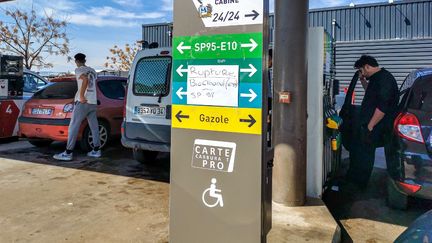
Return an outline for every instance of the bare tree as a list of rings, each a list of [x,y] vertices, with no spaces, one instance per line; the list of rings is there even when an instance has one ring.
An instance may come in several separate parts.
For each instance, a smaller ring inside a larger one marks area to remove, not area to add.
[[[31,69],[33,66],[44,67],[53,67],[51,63],[46,62],[43,52],[53,55],[61,55],[66,56],[69,52],[69,40],[66,33],[67,21],[56,20],[52,15],[44,14],[46,15],[43,17],[38,16],[34,10],[27,12],[18,9],[12,10],[8,10],[2,9],[6,16],[10,17],[12,20],[11,24],[0,21],[0,49],[9,53],[19,55],[24,57],[24,64],[27,69]]]
[[[111,56],[106,57],[106,60],[105,67],[120,71],[129,71],[131,67],[133,60],[135,56],[139,50],[139,48],[137,44],[133,44],[132,46],[128,44],[126,44],[123,50],[122,48],[121,48],[116,45],[112,48],[109,50],[111,54]]]

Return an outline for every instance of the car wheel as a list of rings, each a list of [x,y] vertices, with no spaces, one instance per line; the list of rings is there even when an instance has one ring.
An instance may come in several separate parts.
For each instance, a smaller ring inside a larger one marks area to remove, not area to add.
[[[408,206],[408,196],[399,191],[393,179],[389,178],[387,181],[387,202],[390,207],[396,209],[402,210],[406,210]]]
[[[159,152],[155,151],[142,150],[138,149],[134,149],[133,151],[133,155],[134,159],[143,164],[147,164],[152,163],[154,162]]]
[[[94,148],[93,142],[93,138],[92,136],[90,126],[89,128],[88,124],[84,130],[82,138],[80,143],[82,150],[86,151],[90,151]],[[105,147],[109,140],[109,127],[106,122],[103,122],[99,121],[99,136],[101,145],[100,148],[101,148]]]
[[[28,139],[28,142],[33,145],[37,147],[46,147],[50,145],[53,141],[48,139]]]

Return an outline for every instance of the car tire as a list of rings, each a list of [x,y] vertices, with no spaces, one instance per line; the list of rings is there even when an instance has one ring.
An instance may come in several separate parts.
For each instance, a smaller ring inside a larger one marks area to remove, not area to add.
[[[93,145],[90,126],[89,128],[88,124],[84,130],[80,143],[80,145],[82,150],[87,152],[92,150],[93,149]],[[99,131],[101,144],[100,148],[102,149],[103,148],[108,144],[110,136],[110,132],[109,127],[107,123],[102,121],[99,121]]]
[[[399,190],[396,185],[394,180],[390,178],[387,181],[387,202],[389,207],[396,209],[402,210],[406,210],[408,207],[408,196],[400,191]]]
[[[33,145],[37,147],[46,147],[50,145],[54,141],[47,139],[28,139],[28,142]]]
[[[135,160],[143,164],[149,164],[154,163],[155,160],[159,153],[160,152],[154,151],[142,150],[138,149],[134,149],[133,152],[133,156]]]

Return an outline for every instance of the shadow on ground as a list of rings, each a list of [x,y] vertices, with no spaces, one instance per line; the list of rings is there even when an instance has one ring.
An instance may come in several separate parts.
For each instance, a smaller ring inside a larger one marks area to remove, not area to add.
[[[136,178],[169,183],[170,163],[169,153],[160,153],[156,160],[145,164],[141,164],[133,159],[132,150],[123,147],[118,140],[108,145],[103,151],[103,156],[97,159],[87,157],[85,152],[76,147],[74,153],[74,160],[69,162],[57,161],[51,157],[55,154],[64,151],[65,143],[56,142],[47,147],[40,148],[29,145],[24,139],[17,142],[13,140],[0,140],[0,148],[3,146],[10,146],[11,149],[4,151],[0,151],[0,158],[19,160],[25,162],[43,164],[96,172]],[[15,146],[11,146],[11,142],[15,143]]]
[[[432,201],[417,199],[410,199],[409,208],[405,211],[390,208],[387,204],[386,199],[387,191],[386,187],[387,175],[386,169],[375,168],[374,169],[367,189],[363,191],[356,191],[353,193],[347,193],[331,190],[326,191],[323,196],[323,199],[329,209],[342,228],[342,242],[353,242],[353,240],[347,233],[347,225],[344,225],[343,221],[352,221],[350,226],[355,225],[355,220],[365,222],[378,222],[380,226],[386,224],[392,226],[403,228],[399,226],[407,227],[418,217],[432,208]],[[345,158],[342,170],[346,170],[348,166],[349,160]],[[370,228],[375,227],[371,225]]]

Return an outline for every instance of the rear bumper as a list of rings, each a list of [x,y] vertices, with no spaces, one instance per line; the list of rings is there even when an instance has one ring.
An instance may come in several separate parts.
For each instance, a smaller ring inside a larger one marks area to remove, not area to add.
[[[45,125],[60,126],[69,126],[70,122],[70,120],[69,118],[61,119],[46,119],[34,118],[22,117],[23,116],[19,117],[19,121],[20,123],[31,124]]]
[[[126,138],[122,135],[121,142],[124,147],[135,149],[146,150],[151,151],[166,152],[170,152],[170,144],[164,143],[159,143],[141,140],[135,140]]]
[[[57,141],[67,141],[68,134],[68,130],[70,119],[39,119],[35,118],[19,117],[19,134],[21,137],[34,138],[38,138],[49,139]]]
[[[421,198],[425,199],[432,200],[432,184],[427,182],[424,182],[420,184],[421,188],[420,190],[414,193],[408,193],[396,182],[395,184],[398,189],[401,193],[412,197]],[[413,183],[413,182],[408,180],[404,182],[406,182],[409,184]]]
[[[164,125],[146,124],[130,123],[122,122],[122,136],[121,141],[124,147],[143,150],[165,152],[170,152],[170,134],[171,127]]]

